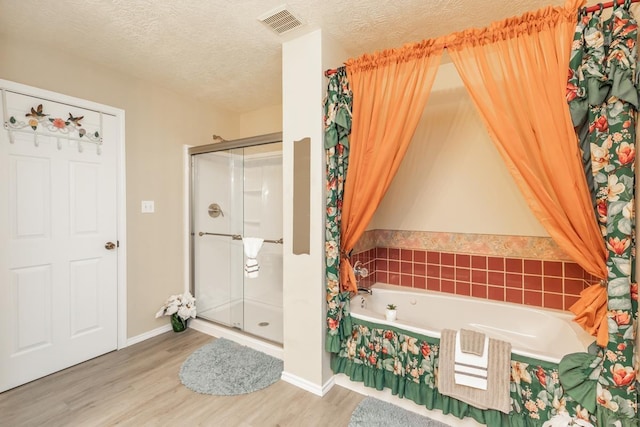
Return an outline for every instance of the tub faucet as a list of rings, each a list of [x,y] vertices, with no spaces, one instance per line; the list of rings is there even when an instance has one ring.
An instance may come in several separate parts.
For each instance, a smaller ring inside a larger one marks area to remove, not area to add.
[[[368,288],[361,288],[359,287],[357,288],[358,294],[363,293],[367,293],[368,295],[372,295],[372,290]]]

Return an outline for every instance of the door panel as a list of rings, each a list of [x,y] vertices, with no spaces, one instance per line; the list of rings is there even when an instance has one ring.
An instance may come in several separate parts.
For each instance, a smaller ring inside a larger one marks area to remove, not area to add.
[[[9,206],[0,216],[0,293],[9,297],[0,299],[0,324],[4,330],[0,337],[0,392],[116,349],[117,341],[117,250],[107,250],[104,243],[117,241],[116,153],[119,124],[115,117],[97,112],[11,92],[5,92],[7,111],[2,111],[4,120],[12,116],[18,121],[26,121],[25,114],[42,103],[47,119],[37,127],[40,134],[0,131],[0,206]],[[88,132],[98,131],[103,137],[102,147],[84,140],[75,141],[51,127],[47,130],[48,119],[65,118],[69,115],[82,118],[82,127]]]
[[[45,238],[49,236],[50,228],[50,193],[51,189],[49,185],[50,179],[50,163],[49,159],[27,156],[18,156],[12,155],[10,159],[10,168],[11,178],[9,182],[10,188],[10,199],[9,206],[11,213],[12,230],[14,239],[34,238],[38,237]]]
[[[11,351],[11,356],[15,357],[21,354],[46,347],[52,345],[51,322],[51,315],[52,311],[51,302],[51,270],[50,265],[43,265],[12,270],[12,277],[10,295],[10,300],[16,309],[17,330]]]
[[[100,306],[100,276],[99,272],[101,259],[97,258],[92,259],[70,261],[70,334],[72,339],[82,334],[94,331],[100,328],[99,314]]]
[[[100,192],[99,181],[99,172],[100,164],[94,163],[82,163],[73,161],[69,163],[70,179],[69,183],[70,187],[70,216],[71,234],[77,237],[81,235],[95,235],[99,232],[98,221],[98,217],[99,209],[98,200]]]

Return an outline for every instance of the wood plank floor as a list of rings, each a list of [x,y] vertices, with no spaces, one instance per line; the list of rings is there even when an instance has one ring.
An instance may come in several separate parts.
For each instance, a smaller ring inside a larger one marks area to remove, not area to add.
[[[266,389],[245,395],[235,396],[211,396],[192,392],[181,384],[178,374],[181,364],[196,349],[215,338],[191,329],[181,334],[169,332],[116,352],[105,355],[0,394],[0,426],[20,427],[25,426],[183,426],[257,427],[270,426],[347,426],[352,412],[364,396],[335,385],[328,394],[321,398],[280,380]]]

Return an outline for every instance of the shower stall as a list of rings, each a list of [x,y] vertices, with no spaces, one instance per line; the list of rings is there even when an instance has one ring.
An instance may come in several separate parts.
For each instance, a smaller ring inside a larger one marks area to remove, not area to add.
[[[198,317],[280,344],[283,340],[282,313],[283,299],[282,288],[283,252],[282,245],[282,133],[261,136],[195,147],[189,150],[191,173],[190,219],[191,249],[191,290],[197,300]],[[248,260],[243,239],[258,238],[265,240],[255,258],[259,268],[257,277],[247,277],[245,266]]]

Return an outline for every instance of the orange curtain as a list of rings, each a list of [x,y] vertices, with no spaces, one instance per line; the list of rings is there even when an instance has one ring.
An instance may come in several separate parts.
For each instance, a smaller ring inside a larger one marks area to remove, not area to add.
[[[353,116],[348,169],[345,184],[341,227],[340,262],[341,290],[354,292],[358,289],[348,255],[366,228],[392,180],[404,156],[425,107],[442,56],[443,46],[436,38],[419,43],[407,45],[399,49],[388,50],[350,60],[345,63],[353,95]]]
[[[606,278],[606,250],[595,216],[582,165],[581,155],[565,98],[570,50],[577,19],[577,9],[584,4],[584,0],[568,0],[564,7],[549,7],[496,23],[485,29],[473,29],[450,35],[447,40],[448,51],[497,148],[534,214],[559,246],[588,272],[600,278]],[[580,308],[576,321],[594,333],[602,323],[606,329],[606,288],[599,286],[589,290],[590,301]],[[605,303],[605,311],[593,306],[598,300]],[[603,335],[605,345],[609,337]]]

